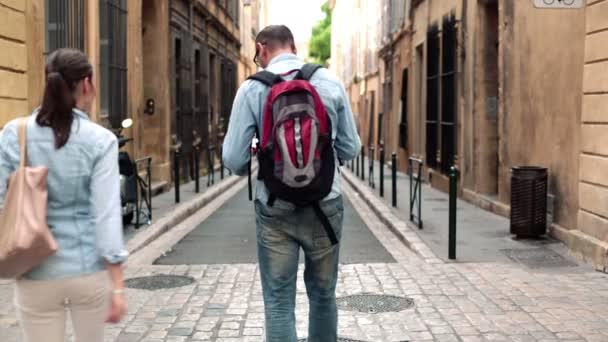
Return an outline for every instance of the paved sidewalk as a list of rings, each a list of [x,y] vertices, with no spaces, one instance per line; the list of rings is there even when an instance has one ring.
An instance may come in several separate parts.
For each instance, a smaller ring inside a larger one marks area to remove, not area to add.
[[[457,203],[457,260],[461,262],[486,262],[490,261],[511,262],[518,262],[522,261],[532,266],[563,266],[576,265],[579,261],[568,255],[568,249],[560,242],[550,237],[544,237],[538,240],[522,239],[516,239],[509,233],[509,220],[486,210],[459,199]],[[391,208],[392,213],[407,223],[411,231],[415,232],[434,253],[443,260],[448,260],[448,194],[433,188],[426,183],[422,185],[422,211],[423,229],[419,231],[410,220],[409,202],[410,190],[410,180],[408,174],[397,172],[397,208],[392,208],[392,197],[391,170],[387,163],[384,174],[385,178],[383,203]],[[376,161],[374,167],[375,190],[369,187],[369,159],[366,158],[365,182],[350,172],[350,164],[344,166],[343,170],[350,174],[349,179],[356,179],[356,187],[373,191],[376,197],[379,198],[380,179],[379,174],[380,164]]]

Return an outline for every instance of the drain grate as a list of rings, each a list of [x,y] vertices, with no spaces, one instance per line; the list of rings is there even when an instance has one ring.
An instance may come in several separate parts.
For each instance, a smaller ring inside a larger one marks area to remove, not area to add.
[[[514,261],[521,263],[530,268],[551,268],[574,267],[578,266],[576,263],[571,261],[554,251],[548,248],[532,248],[530,249],[503,249],[502,252]]]
[[[128,279],[125,282],[126,286],[129,288],[149,290],[154,290],[174,288],[189,285],[195,281],[193,277],[174,275],[153,275],[151,276],[147,276]]]
[[[337,300],[338,308],[347,311],[356,311],[366,313],[374,313],[397,312],[412,308],[414,305],[414,301],[412,298],[387,295],[363,294],[355,295],[342,297]]]

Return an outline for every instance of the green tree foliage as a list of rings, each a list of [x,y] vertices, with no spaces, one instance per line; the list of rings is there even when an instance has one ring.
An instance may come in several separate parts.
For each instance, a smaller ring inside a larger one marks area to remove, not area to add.
[[[326,17],[313,27],[311,39],[309,43],[309,56],[313,62],[327,66],[327,62],[331,54],[331,11],[327,2],[322,7],[322,11],[325,13]]]

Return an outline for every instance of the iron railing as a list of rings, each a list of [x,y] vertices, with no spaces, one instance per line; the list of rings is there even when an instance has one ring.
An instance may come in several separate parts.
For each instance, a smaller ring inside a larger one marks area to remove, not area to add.
[[[422,203],[422,182],[423,162],[421,159],[410,157],[409,160],[408,172],[410,183],[410,200],[409,205],[410,217],[410,221],[416,224],[419,229],[423,229],[423,224],[421,211]]]
[[[146,219],[146,224],[150,225],[152,222],[152,181],[151,168],[152,158],[148,156],[135,160],[134,162],[137,173],[138,196],[136,208],[136,220],[135,227],[136,229],[140,227],[140,222],[142,214]],[[144,167],[145,176],[141,178],[139,171],[140,164]]]

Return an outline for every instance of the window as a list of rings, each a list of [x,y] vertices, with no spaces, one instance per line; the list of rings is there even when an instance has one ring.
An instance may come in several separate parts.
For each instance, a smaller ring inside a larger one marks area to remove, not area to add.
[[[427,108],[426,131],[426,146],[427,166],[434,168],[439,168],[443,173],[447,173],[455,161],[457,148],[456,124],[457,114],[457,32],[455,14],[443,18],[441,38],[439,34],[438,24],[431,26],[428,31],[427,42],[428,49],[427,56]]]
[[[100,97],[101,115],[108,118],[111,127],[120,127],[121,121],[127,117],[127,4],[127,0],[100,0],[100,66],[99,70],[100,78]]]
[[[84,0],[75,0],[71,1],[57,0],[45,0],[45,56],[59,48],[75,48],[84,51],[85,37],[84,15],[85,9]]]
[[[399,144],[401,148],[407,149],[408,137],[408,86],[409,76],[408,69],[403,69],[402,80],[401,103],[401,113],[399,129]]]
[[[194,58],[194,104],[197,109],[202,106],[202,79],[203,77],[201,61],[201,53],[200,49],[195,49]]]
[[[377,140],[377,146],[378,146],[382,145],[384,141],[383,136],[384,113],[382,112],[381,111],[378,115],[378,130],[377,135],[378,133]]]
[[[212,128],[215,121],[214,115],[215,109],[214,107],[216,103],[217,90],[216,85],[217,87],[216,80],[216,56],[213,52],[209,56],[209,80],[210,84],[209,93],[209,97],[211,102],[210,109],[209,128],[209,132],[212,132]]]
[[[374,114],[375,110],[375,91],[371,91],[370,94],[369,107],[369,124],[370,122],[368,129],[368,147],[373,145],[374,142],[373,137],[374,132],[375,116]]]
[[[439,55],[440,51],[439,38],[439,31],[437,25],[434,25],[429,28],[427,35],[427,76],[426,133],[426,157],[427,165],[432,168],[437,167],[438,137],[438,128],[440,92],[439,81],[440,83],[439,66]]]
[[[457,143],[456,138],[457,100],[457,42],[455,22],[455,15],[443,18],[442,39],[442,57],[441,94],[442,98],[441,137],[441,171],[447,174],[450,168],[454,163]]]

